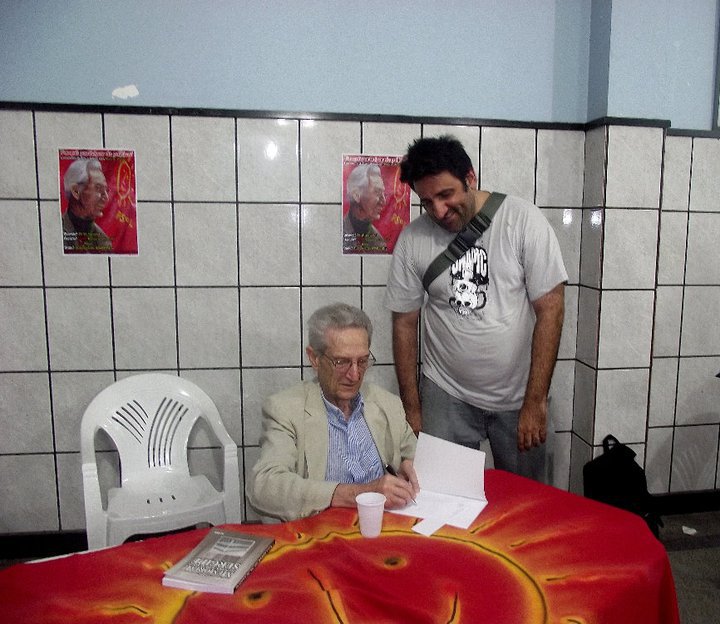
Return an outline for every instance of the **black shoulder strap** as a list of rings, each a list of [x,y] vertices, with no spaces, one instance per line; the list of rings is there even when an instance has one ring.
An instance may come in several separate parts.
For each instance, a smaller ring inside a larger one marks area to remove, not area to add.
[[[434,280],[453,263],[464,255],[489,226],[494,215],[506,197],[506,194],[493,192],[488,198],[479,213],[475,215],[463,230],[457,234],[444,251],[436,257],[428,267],[423,277],[423,286],[426,291]]]

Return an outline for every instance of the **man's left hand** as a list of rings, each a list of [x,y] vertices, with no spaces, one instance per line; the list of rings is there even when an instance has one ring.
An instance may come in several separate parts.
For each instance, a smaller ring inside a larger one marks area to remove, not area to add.
[[[518,449],[521,451],[526,451],[545,443],[547,436],[547,401],[546,400],[536,403],[525,403],[520,410],[518,425]]]

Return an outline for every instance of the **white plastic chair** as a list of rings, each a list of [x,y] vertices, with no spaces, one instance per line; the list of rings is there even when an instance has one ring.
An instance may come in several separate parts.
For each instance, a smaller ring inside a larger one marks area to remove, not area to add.
[[[187,527],[206,522],[214,525],[241,521],[239,477],[237,447],[225,428],[215,405],[205,392],[187,380],[167,374],[140,374],[118,381],[98,394],[85,411],[81,426],[81,453],[88,545],[92,549],[120,544],[132,535],[156,533]],[[204,475],[190,475],[187,454],[189,434],[200,417],[207,422],[223,447],[224,461],[223,491],[218,492]],[[102,428],[115,443],[120,457],[121,486],[107,490],[107,509],[103,509],[95,452],[95,434]]]

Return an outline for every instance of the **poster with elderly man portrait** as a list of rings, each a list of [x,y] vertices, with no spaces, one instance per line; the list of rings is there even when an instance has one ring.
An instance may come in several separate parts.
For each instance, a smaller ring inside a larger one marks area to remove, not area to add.
[[[63,249],[65,254],[115,254],[136,255],[138,251],[136,208],[136,184],[135,155],[133,150],[101,149],[59,149],[59,175],[60,209],[63,237]]]
[[[401,230],[409,222],[410,212],[410,187],[400,181],[400,166],[401,156],[373,155],[343,155],[342,166],[342,186],[343,196],[342,244],[343,254],[391,254]]]

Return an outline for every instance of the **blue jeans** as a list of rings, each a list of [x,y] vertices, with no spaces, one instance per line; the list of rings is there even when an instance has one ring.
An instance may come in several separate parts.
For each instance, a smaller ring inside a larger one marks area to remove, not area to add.
[[[424,375],[421,382],[422,419],[422,432],[468,447],[478,449],[482,441],[489,440],[495,467],[504,470],[539,481],[544,482],[545,462],[545,444],[527,451],[520,451],[517,446],[517,433],[519,410],[500,412],[492,412],[470,405],[448,394]]]

